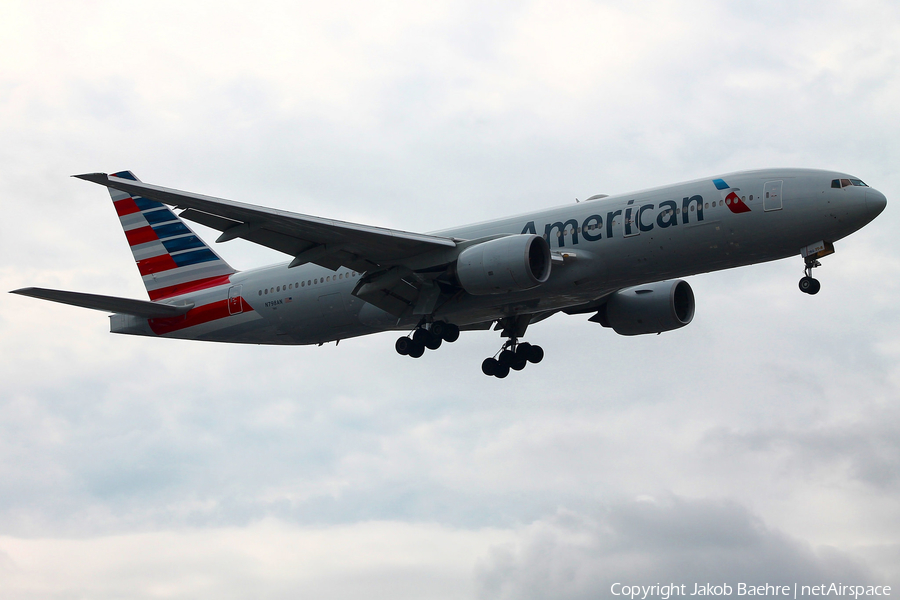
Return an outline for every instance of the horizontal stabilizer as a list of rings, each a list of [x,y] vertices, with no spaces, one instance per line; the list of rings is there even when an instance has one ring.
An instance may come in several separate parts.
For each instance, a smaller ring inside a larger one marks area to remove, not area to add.
[[[186,314],[194,305],[193,303],[182,305],[171,305],[139,300],[75,292],[31,287],[11,291],[11,293],[102,311],[132,315],[142,318],[154,318],[175,317]]]

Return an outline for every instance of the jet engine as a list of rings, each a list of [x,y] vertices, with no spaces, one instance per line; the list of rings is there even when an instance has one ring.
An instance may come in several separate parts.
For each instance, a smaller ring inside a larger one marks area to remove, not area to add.
[[[635,335],[664,332],[683,327],[692,321],[695,308],[694,296],[690,285],[682,280],[659,282],[620,290],[611,295],[607,301],[590,320],[612,328],[620,335]]]
[[[527,290],[535,287],[547,281],[551,271],[551,260],[549,244],[543,237],[532,234],[518,234],[487,241],[465,249],[458,257],[456,265],[456,275],[460,284],[466,292],[475,295],[485,295]]]

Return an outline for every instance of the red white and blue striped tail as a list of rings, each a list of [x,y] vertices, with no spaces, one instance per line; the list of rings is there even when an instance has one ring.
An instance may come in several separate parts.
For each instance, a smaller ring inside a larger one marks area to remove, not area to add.
[[[139,196],[132,196],[125,192],[108,188],[121,223],[149,296],[154,301],[186,293],[194,290],[227,284],[230,275],[237,272],[199,238],[175,213],[162,203]],[[115,177],[139,181],[130,171],[113,173]]]

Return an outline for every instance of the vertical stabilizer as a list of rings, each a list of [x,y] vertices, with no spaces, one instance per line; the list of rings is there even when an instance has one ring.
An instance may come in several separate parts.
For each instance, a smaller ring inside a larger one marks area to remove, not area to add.
[[[178,295],[197,289],[227,284],[230,275],[237,272],[195,234],[173,211],[163,204],[140,196],[132,196],[127,193],[112,188],[108,188],[121,223],[149,296],[154,301]],[[129,170],[112,174],[120,178],[139,181]]]

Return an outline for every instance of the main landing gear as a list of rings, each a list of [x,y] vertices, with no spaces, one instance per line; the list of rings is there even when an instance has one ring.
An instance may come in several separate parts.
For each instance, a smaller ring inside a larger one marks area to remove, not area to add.
[[[821,263],[813,257],[807,257],[805,260],[805,276],[799,280],[799,289],[803,292],[811,295],[815,295],[820,291],[821,285],[819,281],[811,276],[813,268],[821,266]]]
[[[520,343],[514,338],[509,338],[496,356],[485,359],[482,364],[482,372],[486,375],[504,379],[511,370],[521,371],[530,362],[534,364],[540,363],[544,356],[544,350],[539,346],[524,342]]]
[[[429,324],[421,324],[413,331],[412,336],[400,337],[395,344],[395,349],[399,354],[417,358],[421,357],[424,353],[426,348],[432,350],[438,349],[444,341],[451,343],[459,339],[460,331],[458,326],[444,321],[436,321]]]

